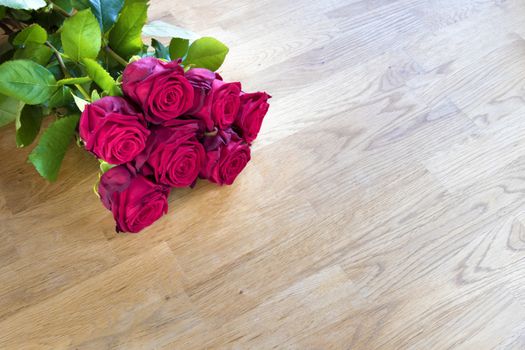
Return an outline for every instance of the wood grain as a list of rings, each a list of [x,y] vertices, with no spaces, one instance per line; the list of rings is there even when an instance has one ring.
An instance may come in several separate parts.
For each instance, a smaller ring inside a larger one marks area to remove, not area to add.
[[[217,36],[232,48],[221,73],[228,79],[242,81],[246,90],[268,90],[274,98],[248,168],[231,188],[201,183],[193,190],[174,190],[170,198],[170,213],[140,235],[116,235],[111,217],[90,190],[96,179],[97,161],[74,145],[66,157],[58,183],[43,182],[25,160],[30,150],[15,150],[13,127],[0,129],[0,349],[485,349],[516,350],[525,348],[525,82],[525,3],[519,0],[308,0],[300,1],[276,0],[248,1],[204,0],[175,5],[166,0],[151,3],[150,17],[187,27],[201,34]]]

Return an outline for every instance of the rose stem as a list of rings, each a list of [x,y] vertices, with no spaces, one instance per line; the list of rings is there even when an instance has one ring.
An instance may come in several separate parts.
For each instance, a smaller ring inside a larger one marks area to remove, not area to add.
[[[71,77],[65,65],[60,52],[48,41],[46,41],[46,45],[51,48],[55,56],[56,57],[60,67],[65,78],[67,78]],[[91,100],[90,96],[80,84],[75,84],[75,86],[87,100]]]
[[[64,16],[67,17],[71,17],[71,14],[70,14],[61,7],[58,5],[54,3],[50,3],[52,4],[52,9]]]
[[[114,51],[108,46],[105,46],[105,49],[108,54],[119,63],[124,66],[127,66],[128,62],[125,60]]]

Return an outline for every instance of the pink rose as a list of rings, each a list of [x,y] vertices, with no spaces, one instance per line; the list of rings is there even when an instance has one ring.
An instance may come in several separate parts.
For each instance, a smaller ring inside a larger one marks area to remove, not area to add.
[[[240,98],[241,104],[240,110],[234,123],[235,128],[240,131],[240,134],[247,143],[250,143],[255,140],[260,130],[264,118],[269,108],[268,99],[272,97],[264,92],[258,92],[254,93],[242,93]]]
[[[154,124],[161,124],[169,120],[179,117],[188,111],[193,106],[194,91],[193,87],[184,76],[184,71],[177,61],[169,62],[162,61],[153,57],[146,57],[129,64],[125,69],[123,73],[123,92],[141,106],[148,121]]]
[[[112,212],[116,223],[117,232],[127,232],[136,233],[153,223],[166,213],[168,208],[167,198],[170,190],[167,187],[153,183],[142,175],[136,175],[132,173],[124,166],[118,166],[109,170],[102,175],[98,188],[99,195],[104,206]]]
[[[211,131],[215,126],[221,129],[225,129],[232,125],[239,111],[240,103],[241,84],[239,82],[227,83],[217,74],[205,69],[198,68],[196,69],[190,69],[186,74],[186,76],[195,89],[193,106],[189,113],[191,115],[201,119],[205,122],[207,130]]]
[[[107,162],[113,164],[122,164],[133,160],[145,147],[148,136],[150,132],[146,129],[143,116],[138,112],[122,97],[116,97],[108,96],[87,105],[80,118],[79,130],[80,136],[85,143],[85,148]]]
[[[167,123],[163,126],[159,126],[154,128],[148,140],[148,145],[143,153],[137,157],[136,165],[145,176],[153,175],[157,183],[172,187],[184,187],[192,185],[196,180],[205,158],[204,146],[198,141],[196,136],[199,129],[198,121],[189,120],[176,119]]]
[[[206,150],[206,159],[199,176],[220,185],[231,185],[239,174],[250,160],[250,148],[237,134],[230,129],[226,130],[219,130],[215,136],[207,136],[204,140],[204,146]]]

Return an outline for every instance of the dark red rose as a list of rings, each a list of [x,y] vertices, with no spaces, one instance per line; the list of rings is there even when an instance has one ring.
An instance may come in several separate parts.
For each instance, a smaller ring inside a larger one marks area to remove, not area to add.
[[[79,130],[80,136],[85,143],[85,148],[100,158],[111,164],[121,164],[132,161],[145,147],[148,136],[150,132],[146,129],[145,125],[144,117],[131,106],[124,98],[120,97],[107,96],[92,103],[86,106],[80,118]]]
[[[139,174],[133,174],[126,166],[118,166],[109,170],[102,175],[98,188],[99,195],[104,206],[112,212],[116,223],[117,232],[127,232],[136,233],[153,223],[168,211],[168,205],[167,198],[170,190],[164,186],[156,184]]]
[[[146,57],[129,64],[125,69],[123,73],[123,82],[122,86],[125,94],[141,106],[148,121],[154,124],[160,124],[178,117],[187,112],[193,106],[194,91],[193,87],[184,76],[184,70],[177,61],[165,62],[153,57]]]
[[[204,140],[204,145],[206,152],[206,159],[199,176],[220,185],[231,185],[239,174],[250,160],[250,148],[237,134],[230,129],[226,130],[219,130],[215,136],[207,136]]]
[[[225,129],[232,125],[238,113],[240,105],[241,84],[239,82],[225,83],[219,75],[208,70],[207,69],[190,69],[186,74],[188,79],[195,89],[193,106],[189,114],[203,120],[208,131],[214,130],[214,125],[220,129]]]
[[[197,140],[196,135],[200,128],[198,122],[193,120],[188,120],[176,119],[164,125],[153,128],[152,133],[148,140],[148,145],[143,153],[137,157],[136,167],[140,169],[142,173],[148,176],[152,175],[155,179],[157,183],[172,187],[184,187],[192,185],[196,180],[205,158],[204,146]]]
[[[260,130],[264,118],[269,108],[268,99],[272,97],[264,92],[257,92],[255,93],[242,93],[240,98],[241,104],[237,117],[234,123],[235,127],[239,130],[241,135],[246,142],[249,143],[253,142],[256,138]]]

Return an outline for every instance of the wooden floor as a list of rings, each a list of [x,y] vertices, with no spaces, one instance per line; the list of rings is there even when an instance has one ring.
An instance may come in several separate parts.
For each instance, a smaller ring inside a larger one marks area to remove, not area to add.
[[[172,193],[170,214],[136,237],[113,233],[113,220],[92,192],[98,162],[73,145],[57,183],[46,184],[24,160],[30,150],[15,150],[14,128],[0,129],[0,349],[476,349],[525,350],[525,2],[521,0],[204,0],[180,2],[153,0],[150,18],[166,20],[227,42],[232,51],[221,73],[229,80],[241,80],[246,90],[264,89],[275,97],[253,154],[253,160],[234,186],[221,188],[202,183],[194,191],[179,190]]]

